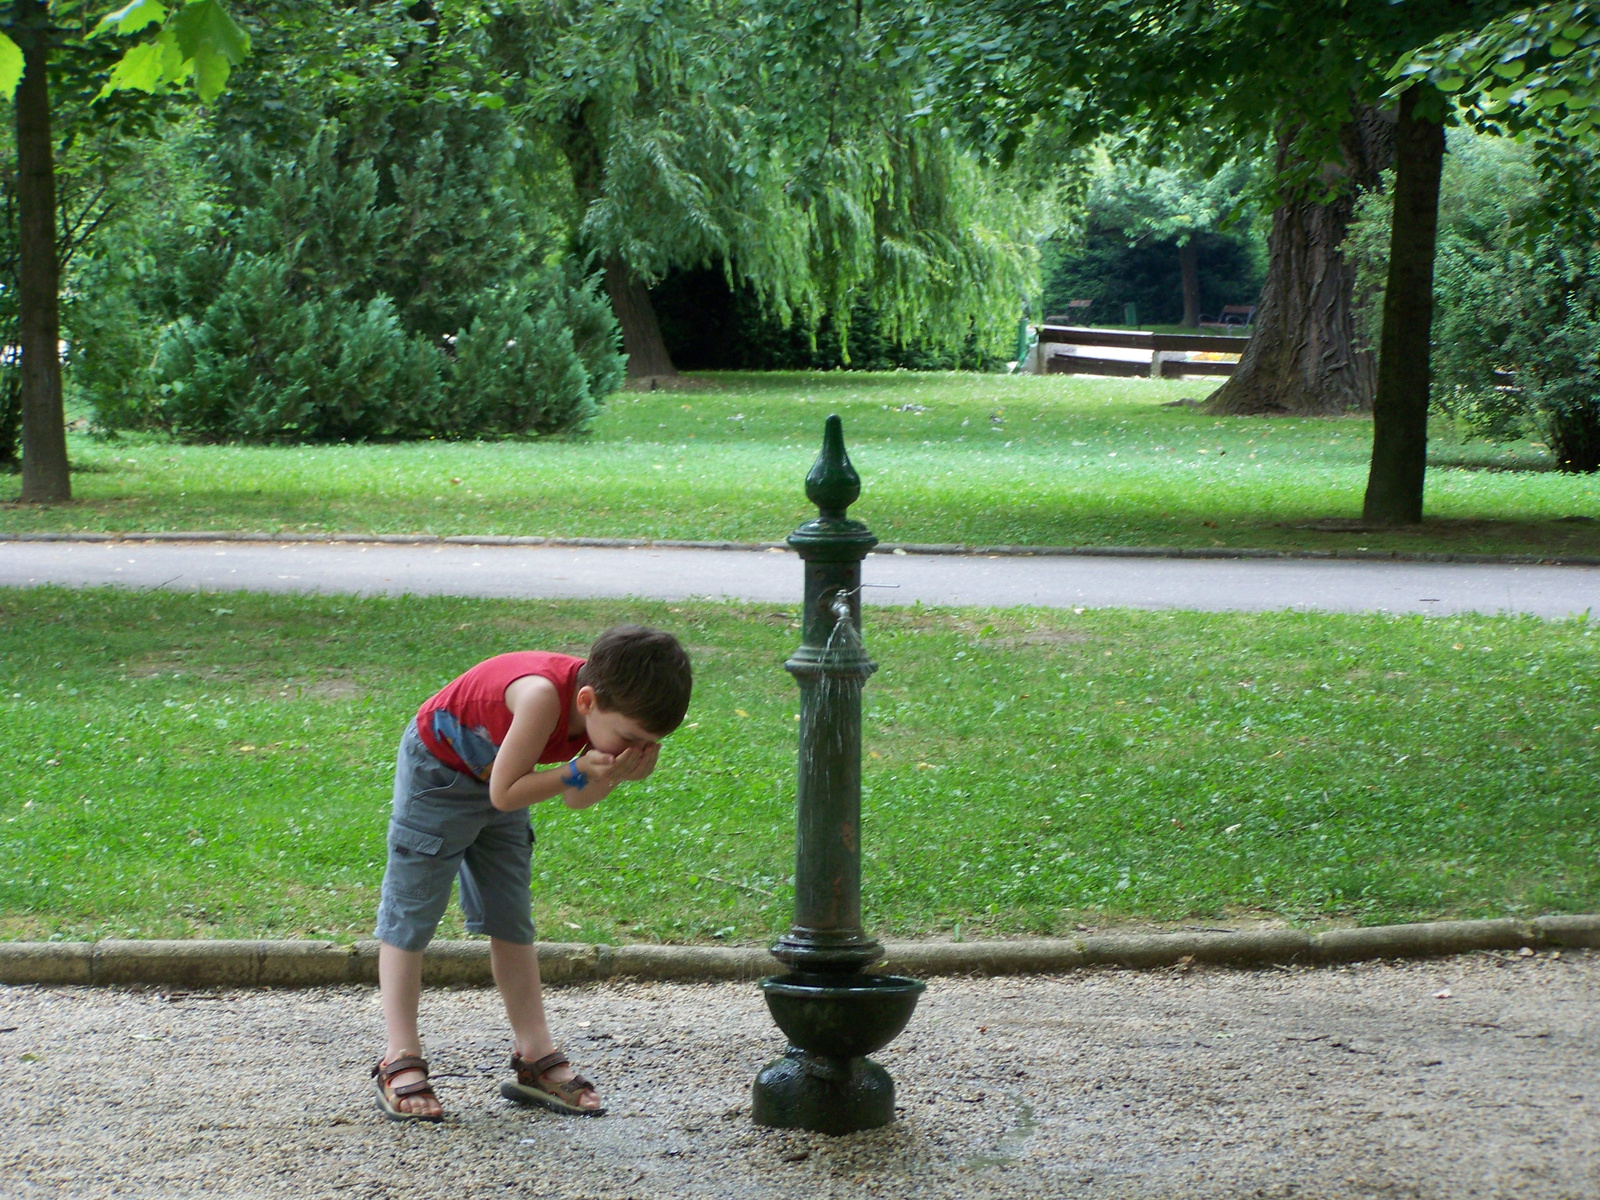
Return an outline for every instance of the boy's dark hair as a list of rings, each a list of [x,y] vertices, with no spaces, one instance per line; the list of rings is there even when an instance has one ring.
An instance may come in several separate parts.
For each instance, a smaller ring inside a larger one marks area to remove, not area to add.
[[[682,723],[690,701],[693,680],[689,658],[676,637],[665,631],[634,625],[618,625],[602,633],[595,641],[577,676],[577,685],[592,687],[599,707],[635,720],[654,734],[667,735]]]

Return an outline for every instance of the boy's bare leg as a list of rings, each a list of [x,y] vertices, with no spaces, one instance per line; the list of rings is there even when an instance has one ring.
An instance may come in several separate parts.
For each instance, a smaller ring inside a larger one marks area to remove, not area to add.
[[[542,1001],[542,987],[535,946],[490,938],[490,952],[493,974],[514,1033],[515,1052],[531,1063],[556,1049],[548,1027]],[[576,1076],[575,1070],[568,1064],[553,1068],[543,1076],[553,1082],[564,1082]],[[585,1108],[600,1108],[600,1099],[592,1088],[581,1095],[579,1106]]]
[[[386,1029],[385,1063],[406,1056],[421,1056],[422,1046],[417,1025],[424,954],[420,951],[406,951],[380,941],[378,960],[378,977]],[[397,1106],[402,1111],[427,1115],[442,1112],[438,1098],[431,1096],[407,1096],[398,1099]],[[399,1073],[389,1082],[393,1088],[422,1080],[423,1072],[412,1070]]]

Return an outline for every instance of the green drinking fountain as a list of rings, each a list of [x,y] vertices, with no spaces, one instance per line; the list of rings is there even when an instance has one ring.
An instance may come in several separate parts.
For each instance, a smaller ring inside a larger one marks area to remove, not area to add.
[[[863,928],[861,917],[861,689],[876,667],[865,651],[860,632],[861,562],[878,542],[865,525],[845,515],[860,493],[860,481],[845,452],[841,419],[827,417],[821,453],[805,480],[806,495],[819,512],[786,539],[805,564],[802,643],[785,665],[802,691],[798,763],[794,923],[770,951],[789,970],[760,982],[771,1015],[790,1043],[783,1055],[760,1071],[753,1086],[753,1120],[759,1125],[840,1134],[880,1127],[894,1120],[894,1083],[886,1070],[866,1056],[890,1043],[906,1027],[925,985],[919,980],[865,971],[885,953]]]

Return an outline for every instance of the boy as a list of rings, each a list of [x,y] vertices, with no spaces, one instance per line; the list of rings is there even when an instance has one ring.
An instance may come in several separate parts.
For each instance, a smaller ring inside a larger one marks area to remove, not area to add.
[[[502,1095],[575,1115],[603,1115],[600,1097],[554,1046],[545,1018],[530,909],[531,833],[526,809],[558,795],[569,809],[587,809],[624,781],[644,779],[655,768],[661,740],[677,728],[686,714],[692,686],[690,663],[676,637],[658,630],[622,624],[598,637],[586,660],[539,651],[504,654],[481,662],[424,703],[401,740],[376,936],[380,940],[378,972],[387,1036],[387,1051],[372,1071],[380,1110],[393,1121],[442,1121],[442,1108],[429,1083],[417,1023],[423,955],[448,902],[452,878],[459,873],[461,903],[468,930],[489,935],[492,969],[514,1034],[513,1081],[501,1084]]]

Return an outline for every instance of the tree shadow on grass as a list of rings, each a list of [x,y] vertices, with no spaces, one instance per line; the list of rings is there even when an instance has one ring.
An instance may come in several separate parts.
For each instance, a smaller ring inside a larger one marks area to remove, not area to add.
[[[1511,448],[1488,446],[1464,445],[1439,448],[1429,451],[1426,464],[1430,470],[1458,470],[1476,472],[1542,473],[1556,472],[1558,468],[1554,455],[1546,450],[1519,447]]]
[[[1357,518],[1328,517],[1279,527],[1305,534],[1326,535],[1305,540],[1306,549],[1394,551],[1400,553],[1514,554],[1520,556],[1600,556],[1600,518],[1573,515],[1544,521],[1523,521],[1468,518],[1426,518],[1419,525],[1396,527],[1374,527]],[[1380,544],[1354,544],[1354,534],[1383,539]]]

